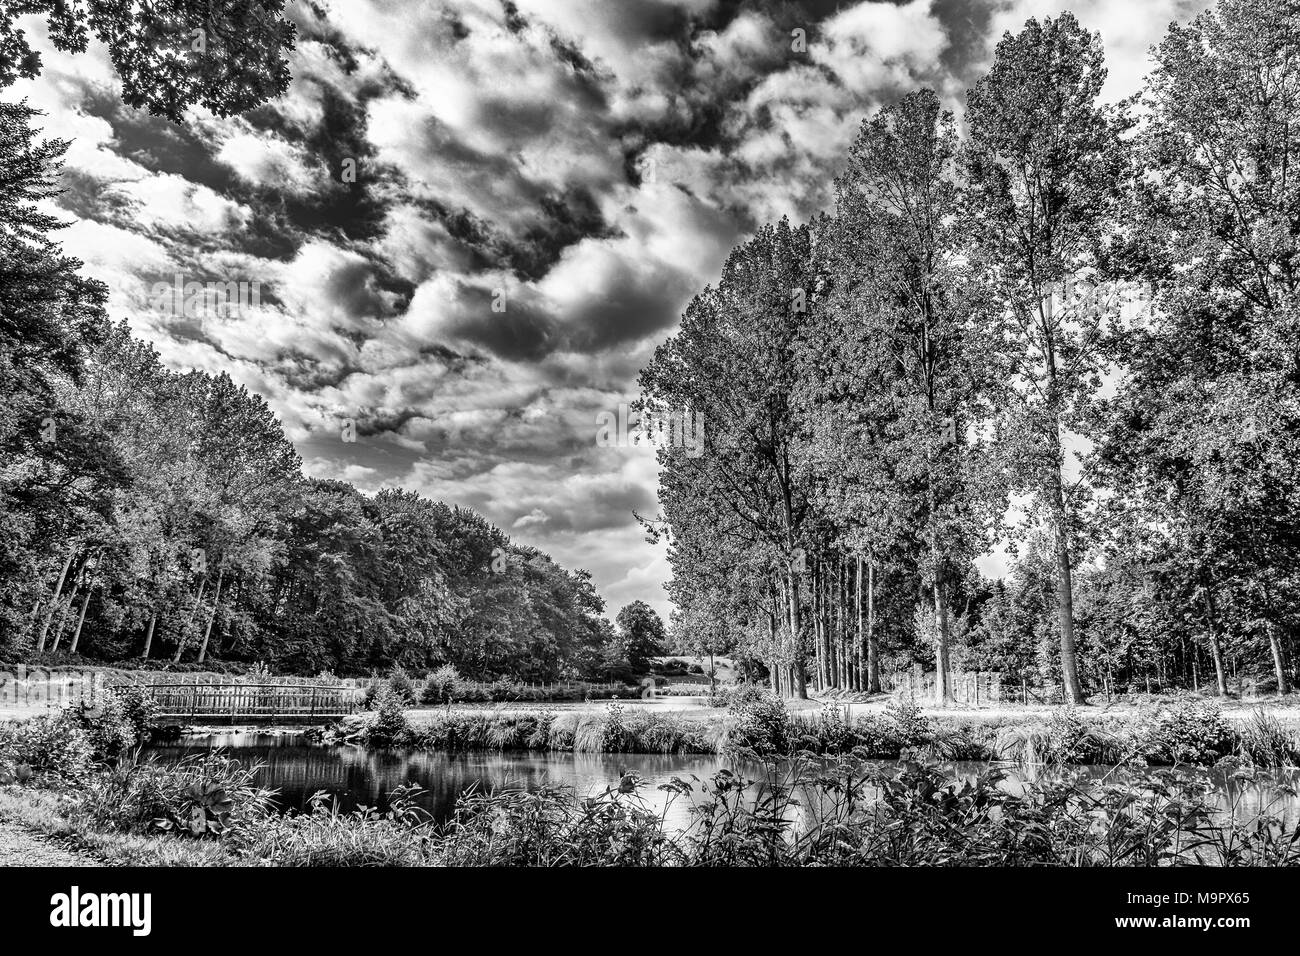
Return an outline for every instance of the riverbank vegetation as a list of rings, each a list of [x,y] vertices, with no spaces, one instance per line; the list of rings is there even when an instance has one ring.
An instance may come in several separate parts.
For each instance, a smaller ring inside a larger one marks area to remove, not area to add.
[[[419,807],[416,787],[395,791],[384,808],[342,812],[322,793],[302,811],[280,812],[272,792],[258,785],[258,768],[211,751],[169,763],[140,758],[137,745],[151,725],[147,699],[111,699],[95,710],[73,709],[0,726],[0,816],[54,836],[110,862],[140,865],[1072,865],[1289,865],[1300,863],[1300,836],[1273,806],[1246,815],[1233,795],[1248,786],[1266,785],[1280,796],[1295,790],[1251,762],[1297,763],[1300,739],[1263,715],[1237,731],[1228,726],[1211,703],[1187,702],[1126,729],[1101,727],[1069,710],[1034,728],[947,727],[906,705],[848,724],[834,707],[813,716],[788,714],[780,698],[758,692],[733,701],[725,723],[714,727],[671,714],[630,713],[613,704],[606,714],[438,714],[433,724],[413,729],[400,708],[380,708],[373,721],[391,745],[468,748],[596,750],[633,753],[724,752],[736,760],[707,781],[673,778],[651,802],[634,769],[593,797],[550,786],[464,793],[449,820],[435,820]],[[1181,769],[1133,771],[1121,786],[1086,777],[1065,766],[1009,784],[996,768],[961,777],[934,759],[986,759],[1000,746],[1020,758],[1061,765],[1102,758],[1125,762],[1215,763],[1231,777],[1228,807],[1220,806],[1204,773]],[[667,811],[680,800],[688,807],[688,824],[667,826]]]
[[[609,704],[600,710],[460,710],[408,712],[403,702],[390,694],[380,699],[376,712],[357,715],[324,732],[325,741],[377,747],[409,747],[447,751],[500,750],[666,754],[720,754],[757,753],[770,756],[855,754],[865,759],[930,759],[972,761],[1009,761],[1021,765],[1213,765],[1226,759],[1261,767],[1300,767],[1300,729],[1259,708],[1245,721],[1227,721],[1214,701],[1190,696],[1118,716],[1067,708],[1049,715],[1023,714],[928,716],[910,702],[891,703],[884,711],[849,715],[845,708],[831,704],[816,711],[789,711],[781,699],[755,687],[729,690],[724,712],[663,711]]]
[[[278,813],[271,793],[250,785],[251,773],[216,754],[172,767],[127,762],[67,788],[47,779],[44,790],[0,786],[0,815],[72,842],[110,862],[143,865],[403,866],[566,866],[1040,865],[1045,866],[1300,865],[1300,836],[1271,805],[1259,813],[1244,812],[1235,799],[1223,809],[1204,778],[1178,771],[1156,771],[1120,787],[1067,776],[1007,786],[996,770],[961,780],[939,766],[863,764],[856,759],[771,762],[761,778],[722,769],[708,781],[676,779],[660,788],[667,798],[651,804],[634,771],[593,797],[554,787],[463,793],[450,820],[435,821],[417,805],[417,787],[392,793],[387,808],[341,812],[321,793],[304,812]],[[1237,769],[1233,779],[1240,789],[1271,781],[1248,769]],[[679,800],[689,806],[686,826],[668,826],[667,811]]]

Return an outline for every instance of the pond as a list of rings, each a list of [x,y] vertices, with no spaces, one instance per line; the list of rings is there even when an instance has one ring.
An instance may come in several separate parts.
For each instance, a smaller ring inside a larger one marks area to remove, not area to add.
[[[151,746],[147,753],[165,762],[216,748],[245,763],[262,763],[258,784],[278,791],[278,803],[284,808],[303,808],[318,790],[336,797],[342,810],[364,805],[385,808],[389,792],[402,784],[418,784],[425,791],[417,801],[440,821],[449,818],[458,796],[470,787],[497,788],[506,785],[534,788],[546,783],[571,787],[583,795],[595,795],[618,783],[624,771],[636,770],[646,784],[641,795],[658,813],[667,807],[666,822],[671,829],[689,824],[689,805],[680,799],[668,805],[668,796],[656,788],[676,776],[689,780],[693,775],[706,783],[718,769],[729,768],[761,780],[762,769],[740,765],[715,755],[662,755],[541,752],[478,752],[452,754],[419,750],[369,750],[355,746],[332,746],[307,743],[300,735],[233,732],[188,738],[176,744]],[[1266,784],[1243,787],[1222,773],[1203,771],[1214,782],[1221,807],[1226,810],[1235,799],[1239,814],[1252,815],[1267,807],[1293,824],[1300,820],[1300,800]],[[1133,772],[1101,767],[1075,767],[1093,778],[1121,781]],[[945,765],[960,776],[972,776],[988,768],[989,764],[958,762]],[[1034,772],[1004,767],[1010,787]],[[1294,772],[1274,776],[1293,787],[1300,781]]]

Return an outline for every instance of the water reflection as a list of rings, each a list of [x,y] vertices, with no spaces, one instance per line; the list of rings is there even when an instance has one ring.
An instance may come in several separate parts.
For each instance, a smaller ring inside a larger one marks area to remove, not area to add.
[[[277,789],[282,807],[303,808],[313,793],[327,791],[346,811],[361,806],[387,807],[387,794],[402,784],[417,784],[425,790],[418,801],[440,821],[449,817],[459,794],[472,787],[497,788],[508,785],[535,788],[545,783],[572,787],[579,795],[594,795],[617,783],[625,771],[636,770],[646,783],[641,796],[658,813],[664,813],[669,828],[682,828],[690,822],[689,801],[679,798],[675,801],[657,787],[677,776],[693,783],[696,798],[719,769],[728,768],[759,780],[765,776],[763,769],[708,755],[679,756],[510,752],[479,752],[456,754],[410,750],[372,751],[358,747],[309,745],[293,735],[230,733],[189,740],[177,745],[152,747],[149,751],[163,761],[215,748],[243,761],[264,763],[257,782],[262,786]],[[1215,785],[1220,807],[1226,810],[1235,799],[1238,813],[1250,817],[1265,809],[1284,815],[1290,825],[1300,820],[1300,802],[1268,784],[1243,785],[1221,772],[1203,771]],[[1073,770],[1093,779],[1120,782],[1133,778],[1132,772],[1101,767],[1080,767]],[[985,763],[951,763],[947,768],[965,778],[989,769]],[[1016,788],[1023,781],[1045,772],[1007,769],[1007,787]],[[1293,773],[1279,777],[1294,786],[1297,776]]]

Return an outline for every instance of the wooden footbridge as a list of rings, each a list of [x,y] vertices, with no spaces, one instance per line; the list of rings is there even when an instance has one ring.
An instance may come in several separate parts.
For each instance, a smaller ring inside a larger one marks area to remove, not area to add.
[[[342,685],[243,683],[151,683],[142,685],[158,705],[157,719],[160,725],[213,724],[309,725],[331,723],[357,711],[361,690]]]

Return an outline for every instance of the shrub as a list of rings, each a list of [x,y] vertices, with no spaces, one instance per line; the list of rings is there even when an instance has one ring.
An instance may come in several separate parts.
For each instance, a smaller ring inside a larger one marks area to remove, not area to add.
[[[1139,753],[1149,761],[1155,763],[1212,763],[1232,752],[1236,738],[1215,702],[1187,700],[1160,714],[1154,723],[1140,735],[1137,745]]]
[[[956,728],[945,730],[936,730],[932,746],[934,755],[945,760],[960,761],[989,761],[997,758],[992,745],[991,736],[988,731],[980,732],[967,723]]]
[[[377,747],[386,747],[405,744],[409,741],[410,729],[405,713],[406,700],[391,689],[387,689],[378,696],[376,703],[376,716],[367,729],[366,738],[368,743]]]
[[[460,676],[454,665],[445,664],[430,673],[426,681],[421,698],[424,704],[435,704],[449,702],[455,698],[460,682]]]
[[[270,667],[265,661],[257,661],[247,670],[247,677],[251,683],[266,683],[272,681],[273,675]]]
[[[903,700],[898,702],[892,701],[885,707],[885,713],[892,726],[893,732],[901,748],[923,747],[933,740],[934,728],[932,721],[924,715],[921,708],[913,701]]]
[[[254,785],[258,765],[247,766],[216,751],[184,757],[172,765],[155,761],[127,762],[92,776],[74,797],[74,814],[100,828],[136,833],[158,830],[196,837],[219,836],[232,826],[270,811],[272,793]]]
[[[80,724],[91,745],[94,761],[114,763],[148,740],[156,725],[157,703],[141,686],[129,685],[108,690],[94,705],[84,705],[71,711]]]
[[[789,752],[791,743],[791,726],[789,716],[782,700],[774,695],[765,694],[756,698],[738,699],[729,706],[729,712],[732,722],[727,739],[728,747],[749,751],[759,755],[785,754]]]
[[[813,749],[820,753],[840,753],[851,749],[856,745],[857,739],[842,708],[832,705],[821,708],[811,734],[806,735],[806,743],[800,740],[800,748]]]
[[[606,717],[604,722],[600,749],[605,752],[621,752],[627,750],[630,737],[624,718],[624,708],[618,704],[608,704],[606,708]]]
[[[709,705],[713,707],[729,707],[733,704],[742,704],[759,700],[770,694],[765,688],[753,683],[743,683],[739,684],[718,686],[709,700]]]
[[[14,769],[13,774],[18,777],[18,768],[23,768],[22,777],[38,783],[56,784],[77,782],[86,779],[94,759],[94,745],[84,729],[82,719],[69,708],[54,714],[45,714],[27,720],[0,724],[0,756]]]
[[[428,861],[443,865],[615,866],[632,865],[740,866],[952,866],[1151,866],[1187,864],[1280,865],[1300,863],[1300,840],[1284,817],[1267,813],[1248,821],[1218,818],[1205,780],[1165,770],[1126,787],[1055,779],[1006,789],[997,770],[962,779],[935,766],[863,767],[855,758],[840,761],[796,761],[791,769],[765,768],[767,779],[756,783],[731,770],[719,770],[696,797],[696,784],[678,778],[662,787],[670,800],[687,799],[688,824],[682,833],[664,830],[665,811],[653,812],[639,796],[640,779],[633,772],[595,797],[583,797],[564,787],[463,794],[452,819],[428,844]]]
[[[860,756],[881,759],[892,759],[900,757],[908,750],[929,748],[935,741],[936,732],[932,722],[922,712],[920,707],[911,701],[889,702],[882,714],[867,713],[852,726],[851,746]]]
[[[387,680],[387,688],[391,693],[395,694],[407,705],[415,703],[417,698],[415,684],[403,667],[395,666],[390,670]]]
[[[1026,764],[1061,765],[1070,764],[1117,763],[1130,759],[1131,746],[1120,737],[1110,734],[1100,727],[1086,722],[1072,707],[1051,714],[1048,720],[1010,729],[999,736],[996,749],[1000,756]]]
[[[93,760],[98,762],[114,763],[135,748],[139,742],[134,727],[126,718],[119,702],[113,697],[108,696],[94,706],[84,706],[71,709],[71,713],[80,724],[91,747]]]
[[[637,792],[640,784],[634,773],[594,797],[578,797],[572,789],[546,786],[534,791],[512,788],[490,793],[470,791],[459,799],[452,820],[439,832],[433,850],[437,863],[447,866],[615,866],[666,865],[683,859],[675,838],[665,833],[659,815],[647,806]]]
[[[123,717],[132,728],[139,743],[146,742],[157,728],[158,703],[155,698],[139,685],[125,685],[113,689],[111,693],[118,703]]]

